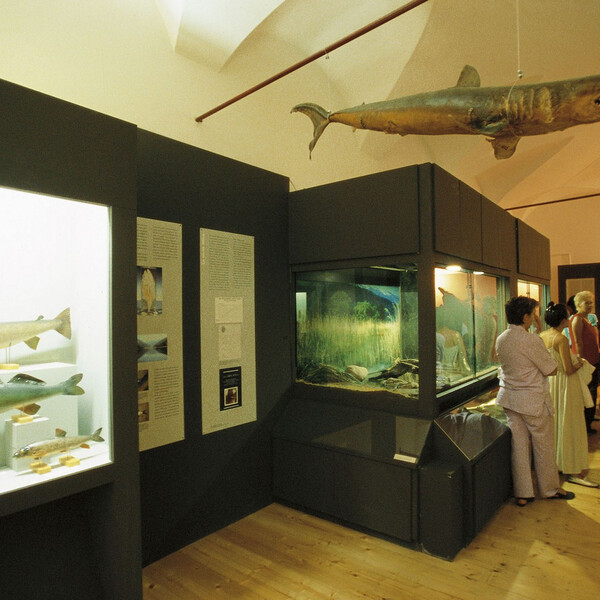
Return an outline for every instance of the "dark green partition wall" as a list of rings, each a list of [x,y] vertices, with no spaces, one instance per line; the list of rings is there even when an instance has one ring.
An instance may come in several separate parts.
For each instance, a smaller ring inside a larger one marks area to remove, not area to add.
[[[143,560],[147,564],[265,506],[272,501],[270,432],[282,398],[291,381],[289,279],[287,209],[288,179],[284,177],[141,130],[138,134],[139,216],[183,223],[183,329],[185,413],[185,440],[140,453],[141,480]],[[257,422],[202,436],[199,297],[199,228],[207,228],[253,236],[255,240],[255,282]]]

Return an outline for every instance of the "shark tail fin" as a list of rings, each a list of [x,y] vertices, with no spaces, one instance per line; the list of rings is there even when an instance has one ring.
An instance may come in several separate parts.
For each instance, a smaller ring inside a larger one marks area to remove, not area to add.
[[[56,320],[60,321],[59,325],[54,329],[59,333],[68,339],[72,338],[71,337],[71,327],[70,312],[70,308],[67,308],[57,315]]]
[[[294,106],[290,112],[300,112],[307,115],[311,120],[314,127],[313,138],[309,145],[309,152],[311,153],[324,130],[329,123],[329,119],[330,113],[325,109],[317,104],[309,103],[305,103]]]

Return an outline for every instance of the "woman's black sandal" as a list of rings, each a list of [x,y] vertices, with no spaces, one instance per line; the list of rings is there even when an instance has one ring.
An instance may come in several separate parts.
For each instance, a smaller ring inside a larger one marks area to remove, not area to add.
[[[529,503],[533,502],[536,499],[533,497],[530,497],[526,498],[516,498],[516,505],[520,507],[524,507],[525,506]]]
[[[564,493],[560,493],[558,490],[555,495],[546,498],[549,499],[557,499],[570,500],[574,498],[575,498],[575,494],[572,492],[568,491],[564,491]]]

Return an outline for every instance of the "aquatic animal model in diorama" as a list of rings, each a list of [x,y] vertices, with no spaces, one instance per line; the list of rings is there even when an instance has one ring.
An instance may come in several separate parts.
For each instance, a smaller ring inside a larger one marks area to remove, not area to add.
[[[71,336],[70,308],[67,308],[53,319],[45,319],[41,315],[37,320],[31,321],[23,321],[0,323],[0,348],[8,347],[16,344],[20,342],[24,342],[31,348],[35,350],[39,342],[39,335],[47,331],[54,330],[70,340]]]
[[[12,456],[15,458],[27,457],[37,459],[41,458],[47,455],[67,452],[77,447],[90,448],[88,441],[101,442],[105,441],[100,435],[102,428],[100,428],[90,435],[72,436],[67,437],[65,431],[61,429],[56,429],[56,437],[51,439],[31,443],[17,450]]]
[[[36,414],[40,407],[33,402],[57,395],[81,395],[85,393],[83,389],[77,385],[81,381],[83,374],[77,374],[58,384],[50,385],[39,379],[27,374],[21,373],[14,376],[6,385],[0,381],[0,413],[16,408],[29,415]]]
[[[309,103],[299,104],[292,108],[292,112],[303,112],[313,121],[314,136],[309,146],[310,153],[326,126],[333,121],[357,128],[404,135],[410,134],[429,135],[458,134],[485,135],[492,144],[496,159],[504,159],[512,156],[521,137],[544,134],[562,130],[576,125],[600,121],[600,75],[552,82],[499,87],[480,87],[480,76],[474,67],[466,64],[455,87],[384,101],[366,104],[330,113],[318,105]]]

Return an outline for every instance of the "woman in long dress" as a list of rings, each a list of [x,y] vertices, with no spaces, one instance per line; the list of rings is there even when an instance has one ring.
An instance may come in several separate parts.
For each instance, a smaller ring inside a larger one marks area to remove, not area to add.
[[[574,301],[577,311],[570,322],[572,349],[577,355],[583,357],[595,368],[588,386],[592,399],[592,405],[584,410],[587,431],[587,435],[595,435],[598,431],[591,426],[595,416],[597,395],[598,377],[600,366],[600,352],[598,328],[593,325],[591,321],[594,302],[594,295],[588,291],[582,291],[575,294]]]
[[[589,467],[588,454],[588,447],[584,414],[584,391],[577,372],[583,365],[570,350],[568,340],[561,331],[568,325],[568,313],[566,305],[549,302],[543,319],[551,327],[540,334],[547,349],[558,364],[556,376],[549,378],[550,394],[554,403],[556,458],[558,467],[567,477],[567,481],[589,487],[598,487],[598,483],[588,480],[587,475]]]

